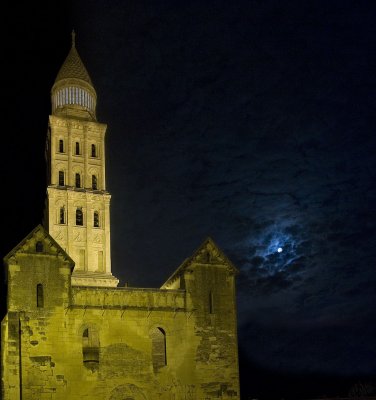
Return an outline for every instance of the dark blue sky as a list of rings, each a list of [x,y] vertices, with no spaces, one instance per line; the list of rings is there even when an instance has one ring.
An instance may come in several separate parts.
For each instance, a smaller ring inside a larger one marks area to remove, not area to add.
[[[45,192],[44,144],[50,107],[49,92],[58,71],[70,48],[70,29],[75,28],[77,47],[98,92],[98,120],[108,124],[107,151],[107,184],[112,197],[112,254],[114,274],[131,286],[156,287],[210,235],[241,271],[237,281],[242,394],[266,399],[299,398],[332,393],[346,394],[354,382],[376,382],[376,260],[375,17],[376,6],[373,2],[327,1],[204,1],[176,2],[116,1],[106,2],[81,0],[70,3],[31,4],[25,9],[9,9],[3,40],[5,88],[4,147],[9,149],[3,159],[5,215],[4,226],[12,228],[0,247],[3,256],[41,221]]]

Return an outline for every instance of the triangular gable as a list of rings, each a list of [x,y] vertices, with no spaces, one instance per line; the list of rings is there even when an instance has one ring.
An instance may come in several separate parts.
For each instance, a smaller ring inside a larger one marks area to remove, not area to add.
[[[219,247],[209,236],[195,252],[190,258],[190,261],[202,264],[213,264],[224,265],[228,266],[231,272],[237,273],[238,271],[236,268]]]
[[[162,287],[169,282],[174,280],[183,273],[184,270],[194,263],[198,264],[209,265],[223,265],[227,267],[230,273],[237,274],[240,272],[227,257],[213,240],[209,236],[198,248],[191,257],[187,258],[178,268],[167,280],[162,286]]]
[[[43,226],[40,224],[35,228],[17,245],[3,258],[5,264],[8,264],[11,259],[17,257],[17,254],[36,254],[36,243],[41,242],[43,246],[42,254],[56,255],[71,266],[71,269],[73,269],[75,264],[71,258],[65,251],[52,237]]]

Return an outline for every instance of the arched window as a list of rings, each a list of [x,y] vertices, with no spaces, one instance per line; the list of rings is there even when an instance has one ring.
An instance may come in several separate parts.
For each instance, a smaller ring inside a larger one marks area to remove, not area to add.
[[[59,186],[64,186],[65,184],[65,182],[64,171],[59,171],[58,177],[59,179]]]
[[[60,207],[59,216],[59,223],[61,224],[65,224],[65,211],[64,207]]]
[[[64,152],[64,142],[61,138],[59,141],[59,152],[62,153]]]
[[[44,306],[44,300],[43,285],[41,284],[37,284],[37,307],[39,308],[43,308]]]
[[[83,224],[83,213],[82,208],[77,208],[76,211],[76,225],[78,225],[82,226]]]
[[[99,335],[97,330],[93,327],[89,327],[84,330],[82,336],[82,342],[83,360],[84,366],[92,370],[96,370],[98,368],[99,358]]]
[[[75,142],[75,155],[80,155],[80,144],[79,142]]]
[[[93,190],[97,190],[97,179],[96,175],[92,175],[92,188]]]
[[[155,372],[161,368],[167,365],[166,348],[166,337],[165,332],[162,328],[156,327],[151,331],[150,335],[152,342],[152,358],[153,368]]]
[[[96,145],[94,144],[92,144],[91,147],[91,157],[97,157],[96,149]]]
[[[93,218],[93,226],[95,227],[99,227],[99,215],[98,211],[94,211]]]
[[[80,188],[81,186],[81,177],[79,173],[76,173],[75,176],[75,184],[76,188]]]

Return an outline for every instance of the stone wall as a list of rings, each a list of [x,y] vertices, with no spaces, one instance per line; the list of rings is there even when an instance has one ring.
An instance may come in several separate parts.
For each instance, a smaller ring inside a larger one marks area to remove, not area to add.
[[[102,288],[80,287],[72,287],[72,301],[71,305],[74,307],[92,307],[115,308],[122,308],[171,309],[177,310],[185,309],[185,291],[181,290],[168,290],[154,289],[132,288]]]
[[[4,400],[76,400],[80,399],[109,400],[123,399],[180,400],[239,399],[234,275],[226,265],[194,262],[180,272],[185,289],[100,288],[94,287],[71,287],[71,260],[63,254],[54,240],[38,230],[7,259],[8,277],[8,313],[2,324],[2,379]],[[36,287],[43,284],[43,302],[39,305]],[[37,242],[43,242],[43,252],[36,251]]]

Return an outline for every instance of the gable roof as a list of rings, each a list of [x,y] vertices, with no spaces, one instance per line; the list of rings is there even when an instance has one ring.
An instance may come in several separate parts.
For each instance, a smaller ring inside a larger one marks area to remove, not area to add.
[[[196,250],[191,257],[187,258],[183,262],[175,271],[166,281],[162,286],[178,278],[190,265],[194,263],[206,265],[221,265],[226,266],[229,272],[236,275],[240,272],[222,251],[219,247],[209,236]]]
[[[30,247],[30,240],[35,239],[43,243],[43,248],[49,250],[42,253],[45,254],[55,255],[60,258],[64,261],[69,263],[72,271],[73,270],[75,263],[72,259],[59,244],[58,244],[41,224],[39,224],[17,245],[4,257],[4,263],[8,264],[10,260],[18,254],[22,253],[25,254],[36,254],[35,246]]]

